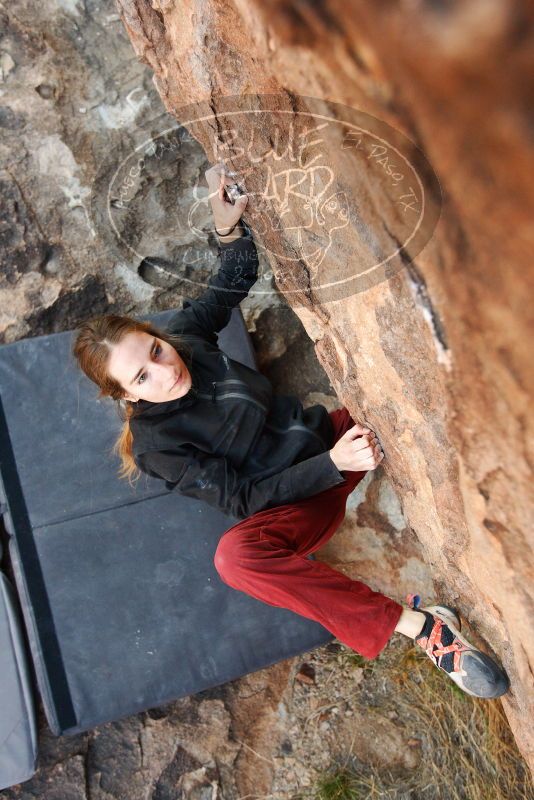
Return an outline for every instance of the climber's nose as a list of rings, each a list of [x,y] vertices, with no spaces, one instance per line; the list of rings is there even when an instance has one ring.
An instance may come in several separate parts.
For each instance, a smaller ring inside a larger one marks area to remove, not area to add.
[[[173,383],[175,379],[175,369],[172,364],[156,363],[152,366],[156,371],[157,377],[164,383],[169,385]]]

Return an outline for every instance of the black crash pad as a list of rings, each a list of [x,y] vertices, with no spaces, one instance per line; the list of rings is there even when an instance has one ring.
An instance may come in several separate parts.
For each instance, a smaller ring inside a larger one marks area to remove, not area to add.
[[[120,463],[111,450],[121,426],[113,401],[97,398],[98,389],[79,370],[71,354],[72,331],[27,339],[0,346],[0,489],[12,563],[39,689],[48,722],[54,734],[74,734],[218,685],[333,640],[333,635],[320,624],[288,610],[268,605],[222,583],[212,559],[221,534],[237,521],[199,501],[168,491],[163,483],[144,474],[133,489],[116,475]],[[240,309],[235,308],[228,326],[220,333],[219,344],[228,356],[256,368],[253,351]],[[163,328],[174,310],[146,316]]]
[[[38,749],[37,742],[37,723],[35,705],[33,677],[28,657],[22,622],[20,618],[15,590],[5,575],[0,572],[0,770],[0,791],[13,785],[30,779],[36,769]],[[0,556],[3,549],[0,545]]]

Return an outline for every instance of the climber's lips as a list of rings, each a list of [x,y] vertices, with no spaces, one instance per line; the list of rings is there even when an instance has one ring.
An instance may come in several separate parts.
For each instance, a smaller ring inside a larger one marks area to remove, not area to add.
[[[181,381],[181,373],[171,388],[170,392],[172,392],[178,385]]]

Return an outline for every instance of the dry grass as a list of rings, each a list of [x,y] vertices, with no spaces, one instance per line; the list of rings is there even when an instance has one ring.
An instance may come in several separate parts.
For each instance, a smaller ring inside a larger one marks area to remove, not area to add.
[[[404,652],[384,650],[377,659],[367,661],[345,646],[335,657],[336,662],[364,668],[367,681],[388,682],[388,708],[392,708],[417,731],[422,743],[421,763],[418,769],[395,774],[359,763],[352,757],[328,770],[310,791],[294,796],[293,800],[305,797],[315,800],[534,800],[534,786],[530,773],[515,744],[500,700],[483,700],[466,695],[417,648],[407,641]]]

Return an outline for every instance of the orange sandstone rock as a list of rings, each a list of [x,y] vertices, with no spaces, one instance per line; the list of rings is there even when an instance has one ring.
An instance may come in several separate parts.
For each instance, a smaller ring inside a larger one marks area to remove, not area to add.
[[[121,15],[137,55],[154,70],[154,82],[168,111],[198,139],[212,163],[222,157],[245,177],[252,200],[245,214],[282,290],[316,343],[316,351],[340,398],[355,418],[376,430],[386,455],[384,466],[401,499],[404,515],[423,544],[435,578],[443,589],[438,599],[455,605],[478,633],[484,647],[502,661],[511,678],[512,689],[502,700],[523,754],[534,763],[533,710],[534,667],[532,522],[532,420],[528,402],[532,392],[532,318],[529,306],[534,245],[533,132],[532,100],[534,11],[527,2],[465,0],[447,4],[432,2],[341,2],[295,3],[290,0],[181,2],[118,0]],[[332,124],[319,160],[292,161],[288,150],[276,146],[288,143],[291,118],[303,142],[302,112],[312,108],[314,126],[323,118],[337,119],[340,106],[354,110],[353,127],[365,113],[375,136],[388,131],[386,156],[397,153],[399,161],[383,162],[343,145],[342,126]],[[391,181],[400,163],[419,204],[426,201],[426,229],[419,242],[408,241],[407,219]],[[351,288],[329,296],[323,287],[344,277]],[[185,118],[184,109],[206,112],[204,120]],[[267,109],[270,115],[238,113],[230,123],[229,112]],[[292,191],[277,186],[289,174]],[[378,279],[359,280],[367,267]],[[381,275],[377,270],[381,258],[389,259]],[[399,156],[395,130],[404,148]]]

